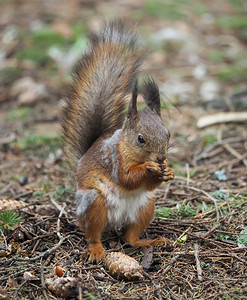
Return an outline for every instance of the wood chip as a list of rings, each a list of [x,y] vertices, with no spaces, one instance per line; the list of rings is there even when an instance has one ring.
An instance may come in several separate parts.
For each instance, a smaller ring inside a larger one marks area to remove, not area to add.
[[[208,126],[220,123],[237,122],[246,122],[247,120],[247,112],[223,112],[219,113],[210,115],[204,116],[198,119],[197,126],[198,128],[202,128]]]

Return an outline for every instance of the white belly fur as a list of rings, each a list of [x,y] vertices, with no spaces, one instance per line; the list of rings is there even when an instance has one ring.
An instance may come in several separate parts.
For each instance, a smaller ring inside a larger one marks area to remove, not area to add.
[[[101,192],[105,197],[106,201],[106,205],[108,209],[108,221],[110,226],[121,226],[129,224],[135,222],[138,214],[139,209],[147,204],[150,198],[154,197],[154,193],[146,190],[144,188],[140,188],[134,191],[123,191],[119,189],[115,186],[111,186],[108,184],[101,182]]]

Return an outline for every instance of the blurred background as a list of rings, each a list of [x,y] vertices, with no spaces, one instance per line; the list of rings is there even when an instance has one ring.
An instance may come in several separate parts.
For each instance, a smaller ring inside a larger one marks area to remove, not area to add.
[[[0,37],[0,77],[1,81],[0,92],[1,118],[1,127],[9,127],[13,128],[15,121],[22,119],[15,130],[26,122],[36,119],[32,126],[32,130],[42,131],[36,121],[57,118],[58,100],[65,95],[72,68],[79,55],[87,46],[89,32],[99,30],[105,19],[125,18],[126,22],[134,24],[143,39],[150,54],[143,68],[146,73],[151,74],[157,78],[161,90],[171,103],[176,106],[195,106],[211,107],[224,110],[229,109],[229,104],[223,99],[237,92],[241,92],[246,88],[247,66],[246,50],[247,34],[247,3],[242,0],[220,0],[216,2],[189,0],[174,1],[170,0],[143,0],[131,1],[127,0],[111,1],[81,1],[77,0],[27,1],[1,0]],[[194,111],[190,111],[193,116],[198,115]],[[9,122],[3,126],[3,120]],[[236,109],[241,109],[240,103]]]
[[[209,1],[185,0],[175,1],[169,0],[105,1],[55,0],[33,1],[1,0],[0,6],[0,136],[19,141],[17,145],[24,147],[26,134],[42,135],[45,140],[47,134],[53,133],[56,141],[58,131],[59,102],[66,94],[72,68],[80,54],[87,46],[89,33],[99,30],[104,20],[108,19],[125,18],[127,23],[132,23],[141,35],[148,51],[150,53],[143,67],[143,72],[154,76],[158,82],[165,101],[173,109],[168,121],[174,132],[194,140],[196,134],[194,126],[199,116],[206,114],[210,109],[223,111],[232,110],[246,110],[246,98],[247,60],[246,56],[247,38],[247,5],[245,0],[229,0]],[[206,140],[215,140],[215,128],[206,130]],[[242,93],[234,98],[234,93]]]

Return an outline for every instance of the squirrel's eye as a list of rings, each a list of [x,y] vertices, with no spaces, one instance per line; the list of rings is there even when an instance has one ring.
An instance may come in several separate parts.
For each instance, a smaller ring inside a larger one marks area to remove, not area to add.
[[[145,142],[145,141],[142,135],[138,135],[138,141],[142,144],[146,143]]]

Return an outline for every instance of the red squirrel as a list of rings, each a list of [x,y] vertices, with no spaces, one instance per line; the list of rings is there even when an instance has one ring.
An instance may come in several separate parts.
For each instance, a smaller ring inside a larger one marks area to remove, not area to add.
[[[145,79],[142,88],[142,94],[147,106],[145,110],[137,111],[138,83],[137,79],[139,67],[143,59],[144,51],[140,49],[137,35],[125,27],[124,22],[110,22],[105,25],[99,34],[92,37],[91,46],[78,62],[75,72],[71,94],[66,101],[63,111],[62,125],[65,142],[65,155],[76,170],[76,178],[77,190],[76,194],[77,206],[77,213],[80,225],[84,230],[88,245],[89,261],[98,261],[104,259],[106,253],[101,242],[101,234],[107,226],[125,228],[124,239],[133,246],[149,246],[165,242],[165,238],[153,240],[140,240],[139,237],[148,226],[154,215],[155,190],[162,182],[174,179],[174,172],[167,167],[167,152],[170,136],[170,132],[162,121],[160,99],[158,86],[152,78]],[[126,114],[124,112],[127,96],[131,91],[132,95]]]

